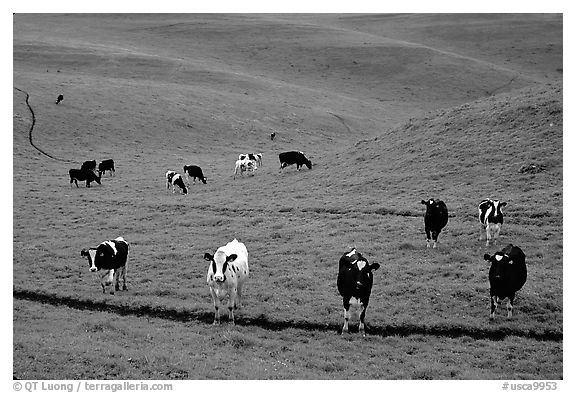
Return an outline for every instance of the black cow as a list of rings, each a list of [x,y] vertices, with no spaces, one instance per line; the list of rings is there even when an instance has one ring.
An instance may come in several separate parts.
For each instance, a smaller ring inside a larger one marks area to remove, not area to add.
[[[107,159],[99,163],[98,167],[98,171],[101,177],[106,171],[110,171],[110,172],[113,177],[115,174],[114,160],[112,159]]]
[[[509,319],[512,315],[515,293],[521,289],[527,280],[527,269],[525,261],[525,253],[518,247],[510,244],[501,251],[497,252],[493,255],[485,254],[484,259],[491,262],[491,266],[489,271],[490,293],[491,304],[490,319],[494,318],[497,305],[506,298],[510,299],[507,308],[508,312],[507,316]]]
[[[303,152],[291,151],[287,152],[279,153],[279,158],[281,165],[280,170],[290,165],[297,164],[297,170],[300,170],[301,166],[306,165],[308,169],[312,169],[312,162],[305,156]]]
[[[192,177],[193,178],[193,182],[195,183],[197,178],[205,184],[206,184],[207,180],[205,176],[203,174],[202,170],[199,166],[193,165],[184,165],[183,169],[186,174],[187,174],[188,178]]]
[[[95,248],[83,249],[80,255],[88,258],[90,272],[100,271],[100,283],[104,294],[106,286],[110,286],[110,294],[114,294],[115,290],[120,290],[119,279],[123,280],[122,290],[127,290],[126,281],[126,267],[129,250],[129,244],[121,237],[103,242]],[[114,282],[114,286],[110,285]]]
[[[505,202],[501,202],[497,200],[485,199],[478,206],[479,220],[482,226],[482,232],[486,232],[486,247],[488,247],[491,240],[495,243],[499,235],[503,221],[503,216],[501,208],[508,204]]]
[[[101,184],[101,176],[97,176],[92,170],[74,169],[69,169],[70,180],[70,184],[75,183],[78,188],[78,181],[86,181],[86,187],[90,187],[90,183],[94,181],[99,184]]]
[[[82,164],[81,169],[82,170],[87,170],[96,171],[96,164],[97,166],[96,160],[92,160],[90,161],[86,161]]]
[[[364,321],[373,283],[373,276],[372,271],[376,270],[381,266],[377,263],[370,264],[355,248],[350,251],[342,255],[339,261],[339,271],[337,279],[337,285],[339,293],[343,297],[344,315],[344,323],[342,333],[348,332],[348,322],[351,315],[350,310],[350,302],[353,297],[356,304],[360,305],[360,314],[359,331],[365,337],[365,326]]]
[[[438,236],[441,231],[446,225],[448,221],[448,212],[446,204],[442,201],[438,199],[430,199],[427,201],[422,200],[420,203],[426,205],[426,212],[424,217],[425,225],[425,230],[427,238],[427,247],[430,247],[430,240],[433,239],[433,248],[437,248]]]
[[[273,131],[270,135],[270,139],[273,141],[275,139],[276,133],[274,132]]]
[[[56,102],[56,104],[59,104],[62,100],[63,102],[64,97],[61,93],[60,95],[58,95]]]

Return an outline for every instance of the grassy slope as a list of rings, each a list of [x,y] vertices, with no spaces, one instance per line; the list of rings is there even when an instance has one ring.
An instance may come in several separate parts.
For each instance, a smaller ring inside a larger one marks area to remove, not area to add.
[[[511,65],[482,45],[471,51],[458,42],[462,26],[433,35],[438,16],[421,19],[405,16],[415,29],[405,29],[367,17],[315,17],[296,20],[278,16],[204,16],[200,18],[166,15],[162,18],[78,17],[45,16],[39,24],[33,15],[15,18],[14,85],[30,93],[37,120],[34,141],[55,156],[76,162],[113,157],[118,163],[118,175],[91,189],[68,188],[67,169],[78,165],[51,160],[36,153],[27,142],[29,119],[22,92],[14,91],[14,171],[20,181],[14,183],[14,283],[16,288],[99,302],[211,313],[211,306],[204,282],[206,266],[201,256],[236,236],[248,245],[252,272],[245,309],[239,315],[246,320],[292,321],[337,327],[341,321],[340,300],[334,287],[334,263],[349,244],[385,265],[379,272],[368,316],[370,326],[403,328],[456,326],[470,332],[481,330],[562,331],[561,275],[562,263],[562,85],[543,85],[484,99],[485,93],[531,86],[547,78],[553,81],[557,57],[540,57],[546,48],[562,53],[555,31],[528,41],[542,50],[516,53]],[[487,195],[509,201],[502,241],[520,245],[527,252],[531,279],[519,296],[516,319],[487,324],[487,268],[481,260],[484,249],[475,215],[476,204]],[[130,292],[112,298],[101,295],[79,256],[80,249],[121,234],[131,242]],[[445,199],[453,215],[436,252],[425,251],[420,199],[433,196]],[[164,193],[163,172],[192,162],[203,166],[210,184],[194,186],[188,198]],[[276,153],[287,149],[305,150],[317,164],[312,171],[277,173]],[[242,151],[264,151],[264,165],[254,177],[232,180],[233,160]],[[497,46],[505,50],[532,29],[550,31],[550,18],[530,17],[531,25],[499,32],[509,40]],[[529,365],[526,377],[551,378],[561,374],[561,361],[552,359],[546,376]],[[521,165],[533,162],[546,165],[546,170],[533,175],[517,173]],[[41,178],[33,175],[38,165],[54,175]],[[55,94],[64,91],[64,106],[52,105]],[[190,370],[185,378],[217,376]],[[16,333],[15,340],[26,349],[27,336]],[[15,351],[15,373],[19,372],[20,351]],[[271,130],[279,134],[275,143],[266,139]],[[394,378],[418,378],[398,371]],[[498,67],[470,59],[494,60]],[[336,377],[320,371],[314,377]],[[475,26],[489,26],[479,17]]]

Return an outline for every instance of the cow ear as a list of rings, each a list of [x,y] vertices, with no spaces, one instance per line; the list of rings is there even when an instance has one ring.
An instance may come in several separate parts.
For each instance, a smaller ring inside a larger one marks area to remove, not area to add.
[[[205,253],[204,255],[204,259],[208,261],[213,261],[213,255],[212,255],[209,253]]]
[[[491,258],[492,257],[488,254],[484,254],[484,259],[489,261]]]
[[[370,269],[376,271],[374,270],[378,270],[380,266],[380,264],[378,263],[374,263],[370,265]]]
[[[237,254],[232,254],[228,256],[227,255],[226,262],[231,262],[235,260],[236,260],[237,256]]]
[[[421,200],[421,204],[425,204],[423,205],[428,204],[425,202],[427,201]]]
[[[500,205],[500,207],[503,207],[507,205],[507,202],[501,202]]]
[[[87,249],[82,249],[81,252],[81,256],[88,256],[89,254]]]

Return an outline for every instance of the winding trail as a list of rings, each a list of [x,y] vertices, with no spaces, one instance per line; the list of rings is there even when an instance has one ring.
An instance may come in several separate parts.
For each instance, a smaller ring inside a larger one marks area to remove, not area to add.
[[[33,133],[34,127],[36,123],[36,119],[35,114],[29,102],[29,95],[27,92],[16,87],[14,89],[21,92],[27,96],[25,102],[31,114],[32,118],[32,122],[29,131],[29,141],[30,145],[42,154],[50,158],[58,161],[67,162],[73,162],[73,161],[56,157],[46,152],[40,148],[34,143],[33,138]]]

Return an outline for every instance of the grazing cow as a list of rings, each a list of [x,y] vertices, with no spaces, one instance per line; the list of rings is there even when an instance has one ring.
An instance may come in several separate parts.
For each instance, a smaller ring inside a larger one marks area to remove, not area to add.
[[[354,303],[360,306],[359,327],[359,331],[365,337],[365,324],[364,324],[366,309],[368,305],[373,283],[373,278],[372,271],[376,270],[381,266],[377,263],[370,264],[354,247],[350,252],[344,253],[339,260],[339,270],[337,278],[337,285],[339,293],[343,297],[344,315],[344,323],[342,333],[348,332],[348,322],[351,315],[350,311],[351,299],[354,298]]]
[[[478,206],[479,220],[482,226],[482,232],[486,232],[486,247],[488,247],[492,239],[494,244],[495,244],[500,232],[503,221],[503,216],[501,208],[508,204],[505,202],[501,202],[497,200],[485,199]]]
[[[238,159],[241,160],[248,160],[253,161],[256,165],[256,167],[261,166],[262,166],[262,153],[247,153],[245,154],[240,154]]]
[[[95,172],[96,170],[96,160],[92,160],[90,161],[86,161],[82,164],[81,169],[82,170],[89,170]]]
[[[233,179],[234,179],[239,172],[242,177],[244,172],[250,172],[253,174],[254,172],[257,168],[256,162],[248,159],[244,159],[246,160],[237,160],[235,164],[235,167]]]
[[[56,102],[56,104],[58,104],[63,101],[64,97],[61,93],[60,95],[58,95]]]
[[[276,133],[274,132],[273,131],[270,135],[270,139],[273,141],[275,139]]]
[[[202,170],[199,166],[193,165],[184,165],[183,169],[189,179],[191,177],[193,178],[193,182],[195,183],[197,178],[205,184],[206,184],[207,179],[206,178],[203,174]]]
[[[98,171],[100,175],[100,176],[108,170],[113,177],[115,175],[115,171],[114,162],[112,159],[107,159],[99,163],[98,167]]]
[[[484,259],[491,262],[491,266],[489,271],[490,293],[491,304],[490,319],[494,318],[497,305],[506,298],[510,299],[507,306],[508,313],[506,317],[512,318],[513,302],[515,297],[515,293],[521,289],[525,283],[527,278],[527,270],[525,260],[525,253],[518,247],[510,244],[501,251],[497,252],[493,255],[485,254]]]
[[[185,196],[187,193],[187,188],[181,175],[177,173],[174,171],[168,170],[166,173],[167,189],[170,189],[170,186],[172,186],[172,190],[174,194],[176,191],[176,187],[177,185]]]
[[[105,293],[105,287],[110,286],[109,293],[113,295],[116,290],[120,290],[119,279],[123,280],[122,290],[127,290],[126,283],[126,267],[129,250],[129,245],[121,236],[113,240],[108,240],[101,243],[95,248],[83,249],[80,255],[88,258],[90,272],[100,271],[100,281],[103,293]]]
[[[71,187],[74,182],[78,188],[78,181],[86,181],[86,187],[90,187],[90,182],[94,181],[99,184],[101,184],[101,176],[97,176],[92,170],[74,169],[69,169],[70,181]]]
[[[300,170],[301,166],[306,165],[308,169],[312,169],[312,162],[305,156],[303,152],[291,151],[287,152],[279,153],[279,159],[281,164],[280,171],[284,168],[290,165],[296,164],[298,172]]]
[[[438,236],[443,228],[445,227],[448,221],[448,212],[446,204],[442,201],[438,199],[430,199],[427,201],[422,200],[420,203],[426,205],[426,212],[424,217],[425,225],[425,230],[427,238],[427,247],[430,247],[430,240],[433,239],[433,248],[437,247]]]
[[[242,293],[242,287],[249,275],[248,256],[248,252],[244,244],[235,239],[226,245],[218,248],[215,254],[205,253],[204,259],[210,262],[207,274],[207,281],[213,301],[215,310],[214,321],[214,325],[220,324],[220,315],[219,310],[221,302],[227,294],[229,296],[228,300],[229,320],[234,324],[234,314],[233,310],[241,307]]]

